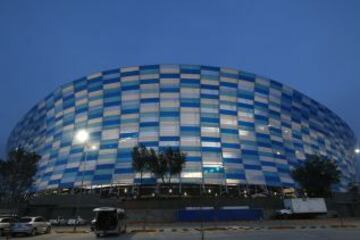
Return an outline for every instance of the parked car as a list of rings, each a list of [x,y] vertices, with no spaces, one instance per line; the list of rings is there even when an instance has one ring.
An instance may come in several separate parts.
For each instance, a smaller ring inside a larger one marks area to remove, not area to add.
[[[10,216],[0,216],[0,236],[4,236],[6,232],[9,232],[10,230],[11,224],[13,224],[15,220],[15,218]]]
[[[255,199],[253,198],[264,198],[268,197],[268,194],[264,193],[254,193],[256,194],[252,194],[251,197],[251,198]]]
[[[60,216],[59,216],[55,219],[51,219],[48,221],[52,224],[50,225],[65,225],[67,224],[67,220],[64,218]]]
[[[19,219],[11,226],[11,232],[13,235],[20,234],[25,234],[34,236],[35,235],[41,233],[50,233],[51,231],[51,224],[42,217],[40,216],[36,216],[38,217],[23,217]]]
[[[79,216],[75,219],[76,218],[72,218],[68,219],[67,224],[68,225],[75,225],[76,222],[76,225],[85,225],[87,223],[85,219],[84,219]]]

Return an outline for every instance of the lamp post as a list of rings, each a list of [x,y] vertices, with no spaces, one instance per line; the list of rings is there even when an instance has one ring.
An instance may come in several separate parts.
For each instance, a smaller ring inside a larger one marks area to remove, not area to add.
[[[75,140],[77,143],[85,145],[84,146],[84,158],[80,163],[80,167],[84,164],[82,170],[81,185],[80,184],[81,191],[80,193],[82,196],[84,184],[84,179],[86,167],[87,157],[87,152],[90,150],[94,151],[95,150],[98,148],[94,145],[89,144],[88,140],[89,140],[90,137],[88,131],[84,129],[80,129],[82,130],[77,131],[75,135]],[[76,199],[75,219],[74,223],[74,227],[73,231],[75,232],[77,227],[77,217],[79,206],[79,196],[77,196]]]
[[[97,146],[89,142],[90,136],[89,132],[85,129],[81,129],[76,132],[74,138],[75,142],[84,145],[84,159],[85,160],[81,161],[80,167],[84,161],[84,166],[82,170],[81,187],[81,195],[82,195],[84,184],[84,178],[86,167],[87,159],[87,155],[88,151],[93,151],[97,150]],[[76,200],[75,219],[74,228],[74,232],[76,231],[77,225],[77,217],[79,206],[79,197],[77,196]],[[118,142],[125,142],[133,138],[129,137],[126,137],[128,138],[119,139],[121,140]],[[127,193],[127,189],[124,189],[125,193]]]
[[[357,156],[356,161],[356,165],[355,163],[356,168],[356,172],[355,176],[356,176],[355,182],[358,182],[359,180],[359,174],[358,176],[359,170],[359,162],[360,158],[359,160],[360,152],[360,147],[356,147],[354,150],[355,155]]]

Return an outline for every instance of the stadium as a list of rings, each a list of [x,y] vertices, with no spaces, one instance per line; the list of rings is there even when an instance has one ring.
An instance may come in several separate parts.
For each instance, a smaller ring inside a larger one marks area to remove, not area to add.
[[[354,151],[356,140],[352,131],[342,119],[323,105],[294,89],[276,81],[250,73],[228,68],[193,65],[147,65],[145,66],[124,67],[92,74],[61,86],[35,105],[13,129],[8,140],[8,151],[17,147],[22,147],[36,152],[41,156],[35,181],[34,191],[42,191],[56,189],[70,189],[84,186],[91,188],[114,186],[133,186],[139,184],[139,174],[133,171],[131,152],[133,146],[141,144],[158,150],[169,146],[178,147],[187,154],[185,166],[180,176],[173,179],[174,183],[196,186],[213,186],[247,188],[251,187],[268,188],[297,188],[296,184],[289,173],[310,154],[322,155],[336,162],[341,172],[341,182],[335,187],[337,191],[346,191],[349,184],[354,180],[356,169]],[[89,134],[89,139],[85,145],[77,142],[74,136],[78,130],[86,130]],[[145,173],[142,181],[143,185],[153,185],[156,181],[150,173]]]

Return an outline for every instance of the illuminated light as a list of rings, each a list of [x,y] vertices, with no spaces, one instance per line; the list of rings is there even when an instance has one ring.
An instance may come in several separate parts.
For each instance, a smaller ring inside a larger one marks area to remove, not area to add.
[[[182,173],[182,178],[200,178],[202,177],[202,173],[200,172],[189,172],[187,173]]]
[[[240,137],[241,136],[247,136],[249,134],[248,131],[239,130]]]
[[[208,193],[210,194],[211,193],[211,189],[208,189]]]
[[[128,189],[126,187],[124,190],[124,193],[127,193],[128,191]]]
[[[90,149],[93,150],[97,150],[97,146],[95,145],[91,145]]]
[[[123,138],[118,141],[120,142],[125,142],[134,138],[130,137],[125,137],[127,138]]]
[[[203,142],[202,145],[204,147],[221,147],[221,143],[219,142]]]
[[[278,151],[275,153],[278,155],[282,154]]]
[[[89,134],[85,129],[81,129],[83,130],[80,130],[76,133],[75,138],[79,143],[85,143],[89,138]]]
[[[152,193],[152,197],[155,197],[155,193]]]
[[[171,194],[173,190],[170,188],[169,191],[170,195]]]
[[[186,197],[187,196],[187,192],[184,192],[184,196]]]
[[[355,154],[360,154],[360,148],[357,148],[354,150]]]

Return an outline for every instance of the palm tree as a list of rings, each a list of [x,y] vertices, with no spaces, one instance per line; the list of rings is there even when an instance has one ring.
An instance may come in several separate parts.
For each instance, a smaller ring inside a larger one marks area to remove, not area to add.
[[[147,170],[151,171],[157,179],[161,179],[162,183],[165,184],[165,176],[168,175],[168,184],[171,185],[171,178],[176,175],[178,175],[182,172],[185,162],[186,154],[180,151],[180,149],[178,148],[167,147],[165,150],[158,153],[152,148],[148,149],[143,145],[139,145],[134,147],[132,151],[132,166],[135,171],[140,173],[140,189],[142,184],[143,172]]]
[[[141,188],[143,177],[143,172],[147,169],[148,161],[148,151],[144,145],[139,145],[141,146],[134,146],[132,152],[132,164],[133,170],[140,173],[140,188]]]
[[[154,149],[151,148],[150,151],[149,166],[149,170],[154,174],[156,178],[160,178],[163,184],[165,183],[165,175],[166,175],[168,171],[168,167],[166,159],[162,153],[158,154],[156,153]]]
[[[171,178],[176,175],[179,175],[182,171],[185,164],[186,154],[182,152],[181,152],[179,148],[167,147],[164,152],[163,155],[164,158],[167,163],[168,181],[169,184],[171,184]]]

